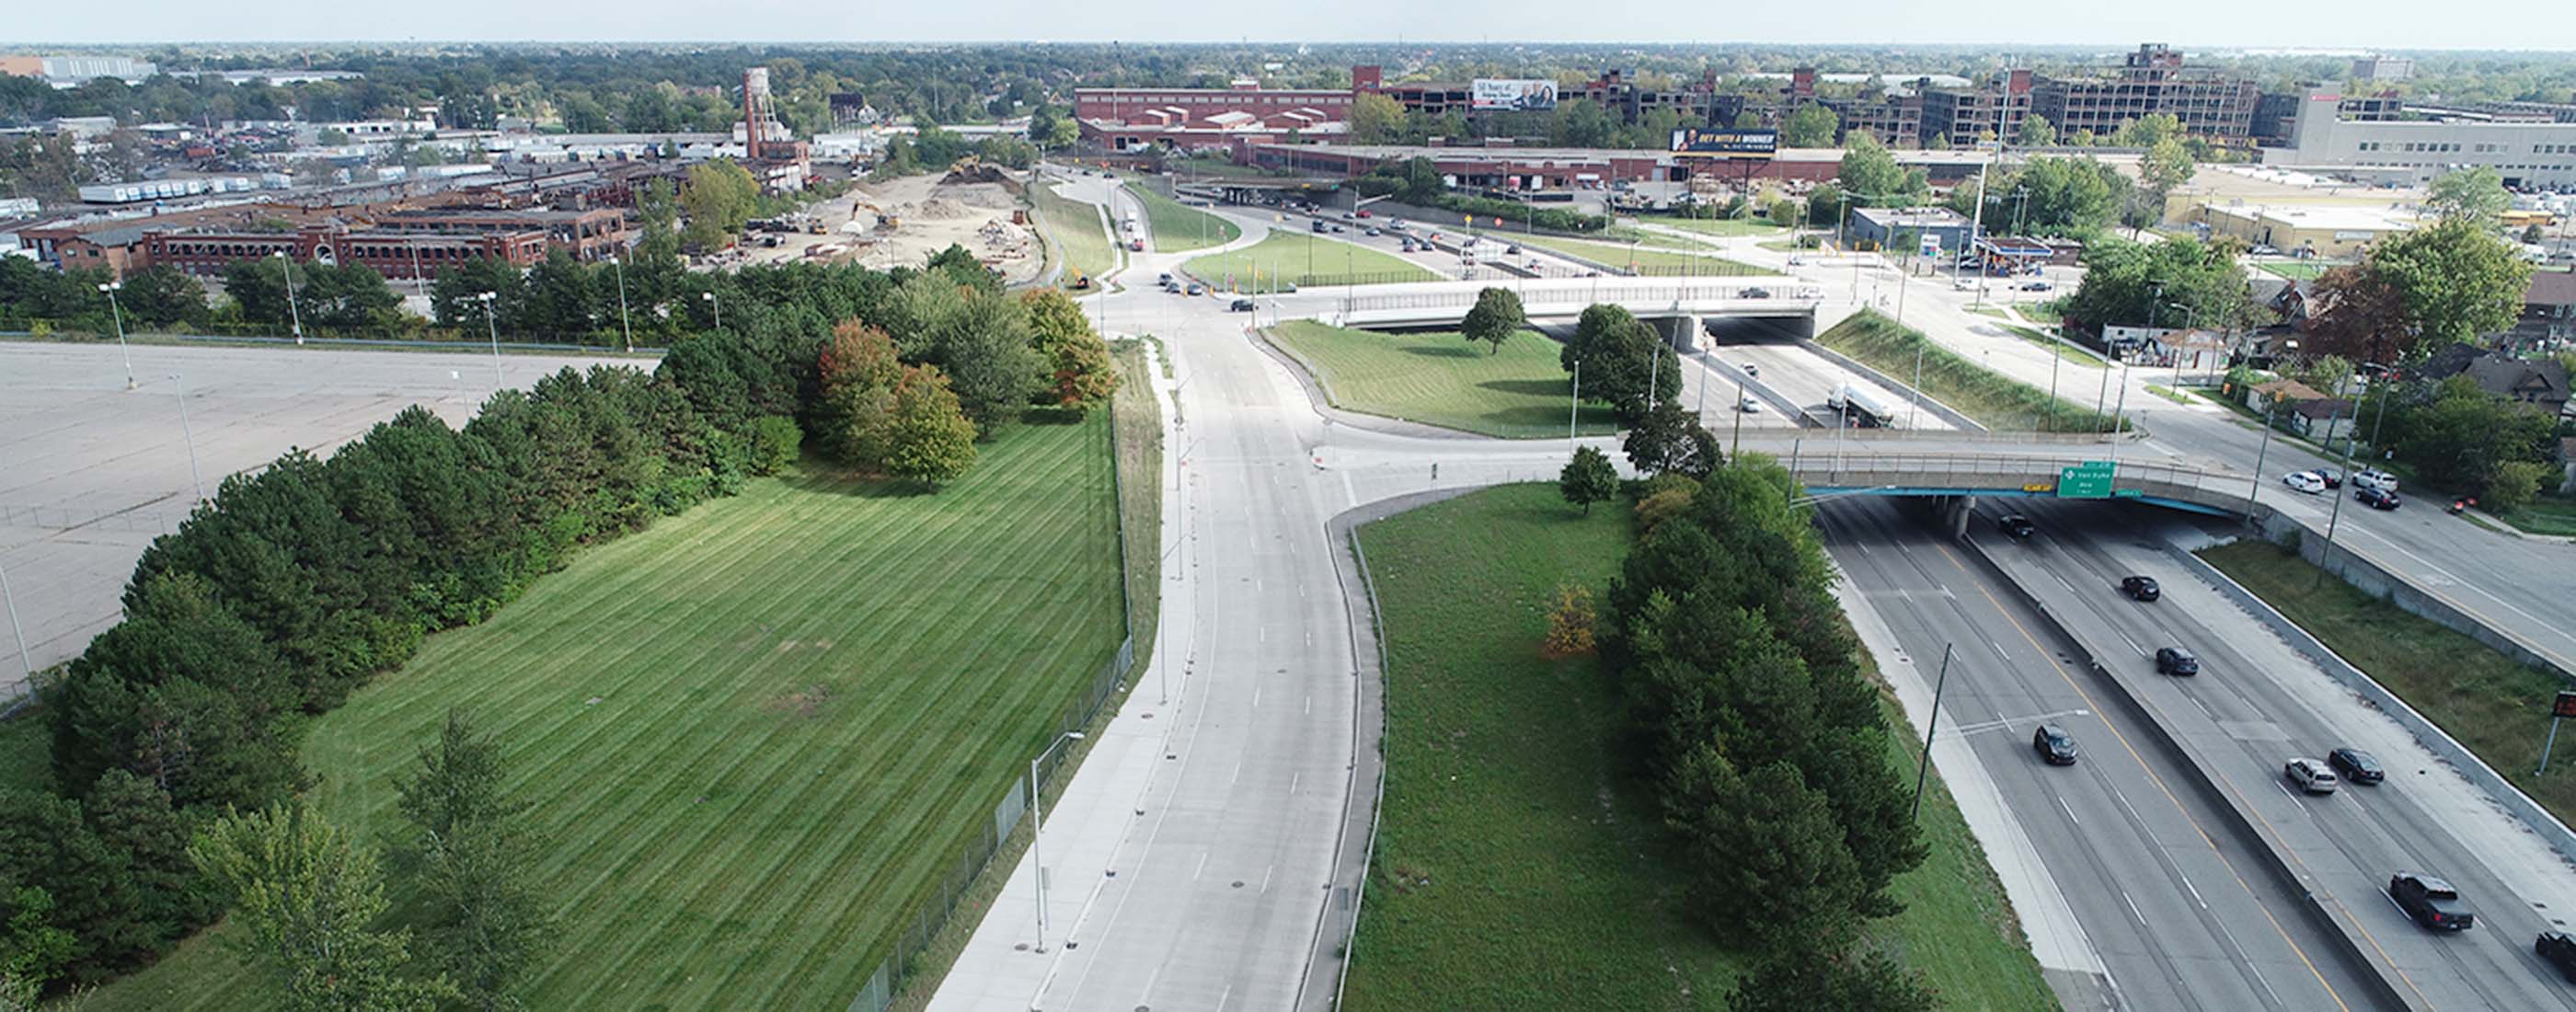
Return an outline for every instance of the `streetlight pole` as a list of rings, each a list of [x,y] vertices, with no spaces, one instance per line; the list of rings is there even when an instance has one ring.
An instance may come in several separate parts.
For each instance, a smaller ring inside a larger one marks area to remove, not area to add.
[[[488,291],[477,296],[478,301],[482,302],[486,308],[487,329],[495,370],[496,391],[505,385],[502,363],[497,345],[496,300],[497,293]]]
[[[2259,492],[2263,478],[2263,463],[2267,453],[2273,427],[2272,422],[2276,405],[2275,401],[2267,401],[2262,417],[2263,438],[2258,447],[2258,457],[2249,489],[2249,520],[2251,516],[2251,506],[2258,501]]]
[[[1572,395],[1569,402],[1569,443],[1570,447],[1577,442],[1577,417],[1579,410],[1580,388],[1580,359],[1574,361]]]
[[[615,270],[618,284],[621,316],[621,328],[624,336],[625,350],[631,354],[634,350],[631,328],[631,319],[629,313],[625,286],[623,282],[622,258],[611,256],[610,262]]]
[[[115,294],[121,287],[121,282],[99,283],[98,290],[106,294],[111,304],[112,316],[115,322],[115,329],[127,376],[127,390],[137,389],[138,385],[131,362],[130,349],[121,325],[121,309],[118,305]]]
[[[1042,856],[1043,808],[1040,767],[1047,755],[1067,741],[1077,741],[1085,738],[1082,731],[1065,731],[1030,762],[1030,797],[1033,816],[1033,829],[1031,849],[1033,879],[1036,901],[1035,910],[1038,935],[1035,951],[1044,953],[1048,923],[1045,896],[1045,867]]]
[[[1918,770],[1918,779],[1911,811],[1910,818],[1919,821],[1920,803],[1928,775],[1929,752],[1936,734],[1940,703],[1946,683],[1946,673],[1953,655],[1954,644],[1945,644],[1944,654],[1936,681],[1936,688],[1931,707],[1927,714],[1926,737]]]
[[[37,690],[32,664],[27,647],[27,641],[15,607],[14,597],[8,585],[4,567],[0,567],[0,600],[5,602],[22,666],[31,697]]]
[[[1732,412],[1734,416],[1732,442],[1730,450],[1730,458],[1740,457],[1741,432],[1745,402],[1748,398],[1745,389],[1745,382],[1738,378],[1738,397]]]
[[[2346,497],[2337,492],[2333,498],[2324,548],[2321,552],[2316,574],[2321,585],[2324,569],[2330,558],[2342,503]],[[2341,457],[2341,472],[2345,483],[2351,483],[2353,479],[2350,438],[2346,439],[2346,453]],[[2336,415],[2330,417],[2328,431],[2328,444],[2330,445],[2335,420],[2341,417],[2340,406]],[[2357,425],[2358,407],[2356,403],[2354,410],[2355,417],[2345,422],[2346,425]],[[2349,383],[2348,379],[2338,387],[2338,399]]]
[[[183,374],[173,373],[170,378],[176,383],[176,391],[191,468],[192,483],[195,493],[195,501],[202,502],[206,499],[203,490],[201,473],[193,441],[193,433],[186,406],[186,393]]]
[[[276,251],[270,254],[280,260],[285,282],[286,293],[289,301],[293,336],[297,345],[305,343],[300,323],[300,312],[295,297],[292,274],[292,258],[284,251]]]

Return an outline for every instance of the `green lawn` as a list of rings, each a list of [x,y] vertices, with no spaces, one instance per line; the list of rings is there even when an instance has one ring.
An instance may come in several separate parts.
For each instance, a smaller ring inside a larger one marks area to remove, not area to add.
[[[1425,507],[1367,526],[1361,532],[1387,629],[1387,778],[1381,830],[1349,971],[1346,1009],[1720,1009],[1740,958],[1685,918],[1660,819],[1611,742],[1622,710],[1614,690],[1589,657],[1552,663],[1536,655],[1552,590],[1562,580],[1602,591],[1626,551],[1631,525],[1626,509],[1609,503],[1581,517],[1548,484],[1505,486]],[[1984,857],[1936,778],[1922,810],[1932,857],[1895,886],[1908,912],[1874,926],[1873,939],[1927,974],[1952,1009],[2032,1009],[2054,1004]],[[1912,755],[1902,733],[1891,739],[1891,762],[1912,773]]]
[[[2015,302],[2012,308],[2025,319],[2042,324],[2055,325],[2061,322],[2060,301],[2056,299],[2034,302]]]
[[[976,469],[937,495],[913,495],[821,477],[768,481],[587,553],[483,625],[432,636],[414,661],[315,722],[303,752],[325,812],[380,838],[394,830],[393,784],[451,704],[472,704],[509,745],[510,787],[547,843],[534,878],[554,892],[559,942],[525,997],[530,1008],[842,1008],[991,821],[995,804],[1113,653],[1122,633],[1107,411],[1079,423],[1021,426],[986,447]],[[262,981],[202,935],[159,964],[99,991],[85,1009],[263,1009]]]
[[[1686,273],[1707,276],[1768,275],[1776,272],[1720,257],[1669,249],[1661,249],[1642,244],[1632,248],[1629,244],[1547,236],[1515,236],[1508,237],[1511,242],[1580,257],[1615,268],[1623,268],[1633,264],[1649,272]]]
[[[54,787],[50,763],[50,728],[44,712],[32,709],[0,724],[0,789],[19,788],[50,792]]]
[[[2258,261],[2254,266],[2282,278],[2294,281],[2312,281],[2327,271],[2343,264],[2308,260],[2279,260],[2275,261]]]
[[[2242,541],[2199,551],[2200,556],[2261,598],[2402,699],[2563,820],[2576,820],[2576,764],[2553,764],[2550,775],[2534,777],[2543,743],[2542,720],[2562,683],[2547,672],[2517,662],[2467,636],[2401,610],[2317,569],[2288,551],[2263,541]]]
[[[1186,252],[1224,244],[1240,237],[1240,228],[1233,221],[1185,205],[1138,182],[1130,181],[1123,186],[1146,207],[1147,225],[1152,230],[1154,247],[1161,252]]]
[[[1559,345],[1539,334],[1523,331],[1491,355],[1486,344],[1470,344],[1458,332],[1384,333],[1337,328],[1308,320],[1289,320],[1271,329],[1272,336],[1319,372],[1337,407],[1505,438],[1561,438],[1566,434],[1571,380],[1559,362]],[[1584,434],[1613,434],[1618,428],[1607,406],[1591,403],[1580,409],[1579,426]]]
[[[2551,494],[2537,497],[2529,506],[2505,515],[2501,518],[2524,532],[2543,535],[2576,537],[2576,500]],[[2555,487],[2556,475],[2551,475],[2548,483],[2551,488]]]
[[[2109,363],[2081,346],[2070,342],[2056,339],[2045,332],[2028,326],[2007,323],[2003,325],[2003,329],[2026,341],[2045,348],[2066,361],[2090,368],[2107,368]]]
[[[1717,237],[1770,236],[1783,232],[1783,228],[1765,219],[1752,218],[1716,219],[1674,217],[1640,217],[1641,224],[1651,224],[1686,230]]]
[[[1919,360],[1922,391],[1995,431],[2036,431],[2045,426],[2053,431],[2097,431],[2108,426],[2109,418],[2097,416],[2091,408],[2059,397],[2052,414],[2047,391],[2000,375],[1873,311],[1862,310],[1817,337],[1818,343],[1897,377],[1913,377]]]
[[[1303,286],[1339,284],[1369,284],[1441,280],[1433,271],[1390,254],[1354,244],[1315,237],[1310,233],[1275,230],[1258,243],[1244,248],[1192,258],[1182,266],[1187,273],[1216,287],[1251,291],[1257,274],[1263,291],[1283,272],[1289,282]]]
[[[1118,266],[1119,254],[1112,246],[1096,205],[1061,196],[1051,186],[1039,185],[1027,188],[1051,244],[1064,259],[1064,269],[1059,284],[1070,289],[1078,276],[1095,281]]]

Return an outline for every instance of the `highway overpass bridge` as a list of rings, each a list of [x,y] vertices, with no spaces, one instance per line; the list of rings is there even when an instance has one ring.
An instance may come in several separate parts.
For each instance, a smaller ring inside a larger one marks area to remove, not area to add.
[[[1788,277],[1731,276],[1722,278],[1654,279],[1608,277],[1497,279],[1493,282],[1430,282],[1368,286],[1327,295],[1314,291],[1282,298],[1282,315],[1310,313],[1338,326],[1369,328],[1458,326],[1484,287],[1502,286],[1519,294],[1527,318],[1534,323],[1571,322],[1593,303],[1617,304],[1662,329],[1667,340],[1686,353],[1701,346],[1709,321],[1720,319],[1758,319],[1786,332],[1811,334],[1823,294],[1819,286]]]
[[[1977,497],[2118,500],[2232,518],[2245,518],[2254,511],[2256,477],[2240,472],[2152,461],[2120,461],[2114,456],[2031,455],[2014,453],[1891,453],[1879,445],[1845,453],[1830,438],[1801,441],[1784,461],[1812,500],[1862,496],[1933,498],[1954,535],[1962,532]]]

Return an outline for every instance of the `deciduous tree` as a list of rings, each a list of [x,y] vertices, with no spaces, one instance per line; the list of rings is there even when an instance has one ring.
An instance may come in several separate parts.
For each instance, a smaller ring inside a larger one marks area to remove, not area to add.
[[[2420,338],[2419,349],[2438,348],[2453,343],[2474,341],[2483,335],[2509,329],[2518,320],[2532,267],[2486,225],[2464,218],[2453,218],[2384,240],[2366,256],[2368,265],[2401,295],[2406,321]]]
[[[388,907],[375,853],[298,800],[217,820],[189,851],[231,909],[238,933],[232,944],[245,960],[264,967],[273,977],[273,995],[292,1012],[427,1012],[454,991],[443,978],[414,978],[409,933],[375,926]]]
[[[1462,335],[1470,342],[1481,342],[1489,344],[1489,355],[1498,353],[1500,347],[1525,324],[1526,317],[1518,296],[1508,288],[1486,287],[1479,292],[1476,302],[1462,321]]]
[[[944,374],[935,366],[923,366],[908,370],[897,387],[887,435],[886,470],[888,474],[934,486],[952,481],[966,472],[976,460],[975,426],[967,419]]]
[[[1822,148],[1833,146],[1840,128],[1839,117],[1829,108],[1818,102],[1809,102],[1792,111],[1783,121],[1779,141],[1783,147]]]
[[[1580,507],[1587,516],[1593,503],[1610,500],[1617,492],[1618,475],[1607,456],[1593,446],[1579,446],[1560,474],[1560,492],[1565,500]]]
[[[1623,450],[1633,466],[1643,474],[1677,473],[1697,479],[1705,477],[1724,462],[1716,437],[1700,425],[1697,414],[1675,403],[1667,402],[1657,405],[1631,428],[1623,444]]]
[[[521,819],[527,805],[505,797],[506,768],[500,743],[461,708],[450,708],[436,741],[421,750],[412,777],[398,784],[396,804],[409,829],[397,848],[398,864],[427,903],[423,926],[426,953],[457,986],[468,1006],[485,1012],[517,1007],[516,996],[548,941],[549,917],[530,867],[533,843]]]
[[[2504,188],[2500,174],[2494,167],[2481,165],[2453,171],[2436,178],[2430,183],[2425,206],[2445,220],[2457,219],[2492,227],[2512,205],[2512,195]]]

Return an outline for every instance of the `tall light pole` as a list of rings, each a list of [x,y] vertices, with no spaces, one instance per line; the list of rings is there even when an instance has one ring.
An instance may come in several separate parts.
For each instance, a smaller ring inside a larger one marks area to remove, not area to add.
[[[22,667],[31,696],[36,692],[36,684],[32,664],[27,647],[27,641],[15,607],[14,595],[10,591],[5,573],[5,567],[0,567],[0,602],[5,602]]]
[[[1085,738],[1081,731],[1065,731],[1030,762],[1030,782],[1033,829],[1031,849],[1033,879],[1036,901],[1035,908],[1038,936],[1035,950],[1041,953],[1045,951],[1048,922],[1045,895],[1045,867],[1042,856],[1042,788],[1040,782],[1040,766],[1048,754],[1068,741],[1077,741]]]
[[[295,296],[291,267],[293,259],[284,251],[273,251],[271,256],[279,260],[284,274],[286,293],[289,301],[293,336],[299,346],[305,342],[300,323],[300,313]]]
[[[1572,395],[1569,402],[1569,443],[1570,447],[1577,442],[1577,416],[1579,411],[1580,389],[1580,359],[1576,359],[1573,364]]]
[[[477,295],[476,300],[482,303],[486,311],[487,329],[495,370],[496,391],[505,385],[502,364],[497,345],[496,300],[497,292],[486,291]]]
[[[183,435],[188,450],[195,501],[202,503],[206,498],[203,492],[201,472],[193,442],[193,433],[186,406],[186,393],[183,374],[174,373],[169,377],[175,382],[179,408],[183,426]]]
[[[713,329],[722,330],[720,301],[713,291],[701,292],[701,298],[710,305],[713,316]]]
[[[631,321],[628,310],[626,291],[623,281],[622,259],[612,255],[609,260],[616,273],[620,301],[621,327],[624,336],[625,350],[631,354],[634,350],[631,328]]]
[[[100,283],[96,288],[106,295],[111,304],[112,316],[115,322],[115,329],[127,376],[127,390],[137,389],[138,385],[131,362],[130,351],[121,322],[121,310],[117,303],[115,292],[121,289],[121,282]]]

